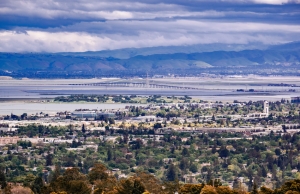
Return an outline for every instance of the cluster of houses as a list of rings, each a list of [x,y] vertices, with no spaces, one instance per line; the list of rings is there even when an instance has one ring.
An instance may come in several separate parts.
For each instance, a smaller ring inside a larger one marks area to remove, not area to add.
[[[66,139],[62,137],[50,138],[25,138],[19,139],[16,137],[14,132],[18,129],[18,126],[24,126],[32,124],[51,126],[66,126],[71,125],[76,126],[74,130],[81,130],[81,126],[84,124],[89,131],[105,131],[104,127],[99,125],[100,121],[93,121],[95,117],[113,118],[118,114],[128,112],[130,107],[126,107],[123,109],[98,111],[100,110],[92,110],[82,109],[71,112],[66,111],[57,113],[52,117],[48,115],[48,117],[44,116],[36,120],[2,120],[0,127],[0,136],[6,135],[10,135],[10,137],[0,137],[0,145],[15,143],[19,140],[29,141],[33,143],[72,143],[75,137]],[[266,130],[263,126],[252,127],[254,126],[244,126],[228,128],[221,127],[217,128],[211,128],[185,127],[180,126],[171,128],[165,127],[155,130],[155,135],[161,135],[170,133],[174,130],[184,132],[200,133],[219,132],[242,132],[249,137],[253,134],[265,135],[270,133],[271,130],[277,132],[282,131],[282,126],[274,126],[267,128],[270,130]],[[192,106],[207,108],[209,108],[225,105],[218,102],[214,103],[191,103],[169,104],[150,104],[144,107],[145,110],[154,109],[161,109],[161,107],[169,107],[186,108]],[[154,115],[149,115],[145,116],[131,117],[126,119],[126,122],[132,123],[149,122],[154,122],[163,123],[165,120]],[[241,118],[266,117],[269,115],[269,105],[266,100],[264,103],[264,109],[262,113],[254,113],[247,115],[229,115],[231,119]],[[188,122],[194,122],[197,118],[190,118],[179,117],[177,118],[181,123]],[[109,141],[116,142],[116,136],[108,136],[104,137],[98,137],[103,141]],[[225,104],[227,106],[245,106],[241,103],[233,103],[231,104]],[[204,116],[200,118],[207,121],[212,120],[213,116]],[[218,115],[215,119],[224,119],[222,116]],[[70,116],[76,119],[68,119],[68,116]],[[297,126],[294,130],[298,131]],[[76,141],[81,141],[80,139],[76,139]],[[114,127],[116,130],[120,128]]]

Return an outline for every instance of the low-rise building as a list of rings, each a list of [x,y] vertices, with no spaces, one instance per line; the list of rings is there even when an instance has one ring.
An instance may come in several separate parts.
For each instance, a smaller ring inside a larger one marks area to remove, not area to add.
[[[0,145],[12,144],[16,144],[20,139],[20,138],[15,136],[13,137],[0,137]]]

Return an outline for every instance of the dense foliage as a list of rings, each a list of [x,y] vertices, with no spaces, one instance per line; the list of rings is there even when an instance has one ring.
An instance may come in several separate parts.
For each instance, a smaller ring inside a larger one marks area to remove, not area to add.
[[[15,193],[21,193],[28,194],[32,193],[41,194],[76,194],[80,193],[85,194],[145,194],[149,193],[158,194],[172,194],[176,192],[180,194],[263,194],[300,193],[300,181],[299,179],[287,181],[281,186],[273,190],[263,186],[259,190],[255,182],[249,193],[242,187],[238,187],[233,189],[227,186],[223,186],[217,179],[212,180],[206,183],[194,184],[185,184],[178,182],[178,180],[164,182],[160,181],[154,176],[148,173],[142,172],[137,172],[132,176],[127,178],[117,179],[116,176],[110,174],[104,165],[97,162],[91,169],[87,175],[82,174],[78,168],[68,168],[64,170],[57,166],[51,174],[51,178],[48,184],[45,184],[41,176],[31,176],[23,187],[17,187],[9,185],[6,183],[3,171],[0,171],[0,175],[1,187],[0,192],[4,194]]]

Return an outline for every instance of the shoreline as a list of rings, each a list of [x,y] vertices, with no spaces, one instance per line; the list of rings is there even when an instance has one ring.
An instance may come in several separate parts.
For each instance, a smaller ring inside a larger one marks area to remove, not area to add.
[[[37,98],[39,97],[35,98],[18,98],[14,97],[16,98],[0,98],[0,103],[11,102],[25,102],[30,103],[28,102],[42,103],[42,101],[54,100],[53,99],[55,98]]]

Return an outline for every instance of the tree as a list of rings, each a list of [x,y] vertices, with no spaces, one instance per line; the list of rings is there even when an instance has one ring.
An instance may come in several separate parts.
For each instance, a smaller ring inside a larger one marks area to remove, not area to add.
[[[65,191],[69,194],[78,194],[76,193],[85,194],[89,194],[91,193],[91,189],[88,185],[87,182],[80,180],[73,180],[68,183],[68,186]]]
[[[263,194],[273,194],[273,190],[268,188],[264,186],[263,185],[260,189],[260,192],[258,193]]]
[[[50,183],[50,187],[55,188],[56,186],[56,182],[58,178],[60,175],[60,169],[61,171],[60,166],[55,166],[55,168],[53,172],[51,174]]]
[[[225,146],[222,146],[219,151],[219,155],[221,158],[225,158],[229,156],[230,153],[229,150],[227,150]]]
[[[166,182],[164,182],[163,189],[163,193],[166,194],[173,194],[179,191],[179,190],[181,186],[181,185],[178,180],[174,180],[176,181]]]
[[[238,192],[234,192],[232,189],[227,186],[218,186],[217,188],[216,186],[216,190],[218,194],[238,194]]]
[[[179,168],[184,171],[187,169],[188,165],[188,160],[186,158],[182,158],[179,165]]]
[[[294,193],[296,194],[298,192],[299,194],[300,190],[300,180],[298,179],[294,180],[293,180],[285,182],[281,187],[281,188],[275,190],[274,193]],[[291,191],[296,191],[294,192]]]
[[[160,123],[155,123],[153,127],[154,127],[154,129],[162,128],[162,124]]]
[[[12,188],[10,185],[8,185],[2,190],[0,190],[2,193],[3,194],[12,194],[17,193],[15,192],[13,193]]]
[[[216,187],[222,186],[222,184],[220,180],[221,179],[212,179],[208,181],[207,184],[208,185],[210,185]]]
[[[256,182],[254,182],[253,187],[251,193],[252,194],[258,194],[259,192],[258,191]]]
[[[144,193],[145,189],[145,188],[141,181],[139,180],[141,179],[135,179],[134,181],[132,194],[139,194]]]
[[[6,177],[3,171],[4,170],[0,170],[0,185],[1,189],[3,189],[7,186]]]
[[[116,193],[121,194],[143,194],[145,192],[145,188],[143,184],[142,183],[139,178],[135,177],[131,177],[127,179],[124,179],[120,180],[120,181],[116,189],[117,189],[118,192]]]
[[[212,170],[210,168],[207,170],[206,181],[208,184],[211,180],[213,175],[212,174]]]
[[[53,155],[48,152],[47,156],[46,157],[46,166],[52,166],[53,165],[52,161]]]
[[[112,153],[111,149],[108,149],[107,154],[107,161],[110,161],[112,158]]]
[[[235,189],[240,189],[241,184],[239,179],[237,178],[233,180],[233,185],[231,186]]]
[[[115,124],[115,122],[114,118],[109,118],[108,121],[109,119],[109,124]]]
[[[108,174],[106,173],[107,169],[103,164],[98,163],[94,165],[94,166],[91,170],[88,175],[89,181],[92,183],[97,180],[104,180],[108,178]]]
[[[175,181],[177,178],[177,171],[175,166],[173,165],[175,164],[170,164],[166,173],[166,177],[168,181]]]
[[[200,193],[201,194],[217,194],[216,190],[213,186],[209,185],[205,185],[202,189]]]
[[[25,178],[24,182],[24,186],[29,187],[32,185],[36,178],[37,177],[32,174],[28,174]]]
[[[26,119],[27,115],[27,113],[23,113],[21,116],[21,120],[22,120]]]
[[[44,186],[44,183],[41,177],[36,177],[36,178],[31,186],[31,190],[35,193],[40,194],[38,193],[42,193],[42,190]]]
[[[141,149],[141,148],[143,145],[143,141],[139,138],[135,141],[135,145],[132,147],[135,149]]]
[[[82,128],[82,133],[85,133],[86,131],[85,125],[83,123]]]
[[[99,194],[108,193],[112,191],[114,191],[115,188],[117,184],[117,181],[115,177],[113,176],[111,176],[105,179],[99,180],[99,179],[95,181],[94,180],[95,188],[95,189],[93,193],[95,194]]]
[[[212,121],[216,121],[215,116],[214,114],[212,117]]]
[[[181,186],[179,190],[179,193],[182,194],[199,194],[204,186],[204,184],[185,184]]]
[[[182,156],[187,157],[190,155],[189,152],[189,151],[185,146],[184,149],[182,151]]]
[[[275,153],[277,156],[281,155],[281,150],[278,148],[275,149]]]
[[[162,186],[160,182],[156,177],[151,174],[143,172],[137,172],[136,175],[138,177],[145,187],[145,188],[148,192],[158,194],[163,193],[162,190]]]
[[[63,176],[59,176],[54,183],[54,187],[53,190],[56,191],[64,191],[71,194],[79,193],[86,194],[90,193],[90,189],[88,186],[86,177],[82,174],[80,173],[78,168],[70,168],[72,169],[68,169],[64,172]]]
[[[190,171],[194,173],[198,172],[198,169],[196,165],[194,164],[192,164],[189,169]]]
[[[262,177],[265,177],[263,178],[267,177],[267,171],[265,166],[264,166],[261,168],[262,172]]]

